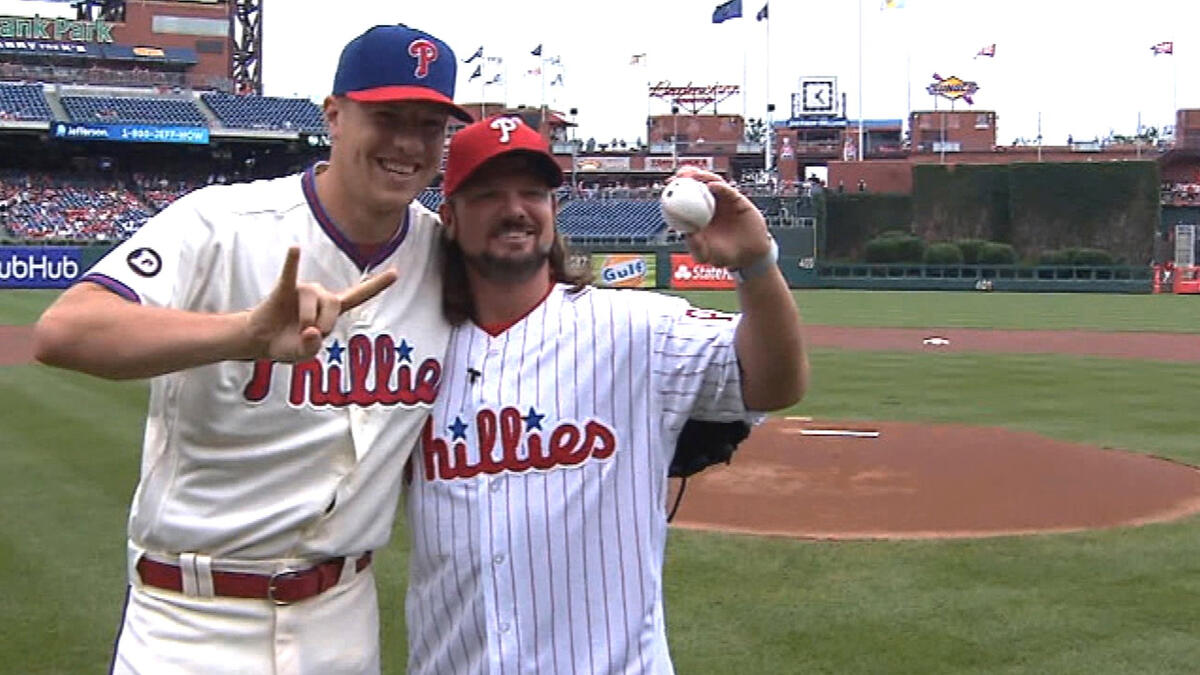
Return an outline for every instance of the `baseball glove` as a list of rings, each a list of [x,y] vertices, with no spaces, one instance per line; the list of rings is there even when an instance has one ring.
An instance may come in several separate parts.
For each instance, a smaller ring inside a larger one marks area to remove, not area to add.
[[[722,462],[728,464],[732,455],[742,441],[748,437],[751,427],[745,421],[715,422],[689,419],[682,428],[669,469],[669,477],[686,478],[714,464]]]

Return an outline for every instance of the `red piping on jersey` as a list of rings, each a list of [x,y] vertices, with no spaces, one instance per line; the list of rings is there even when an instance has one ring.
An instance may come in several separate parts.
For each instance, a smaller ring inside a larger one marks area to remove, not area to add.
[[[550,282],[543,296],[532,306],[520,315],[510,321],[483,325],[479,325],[479,328],[492,337],[496,337],[514,325],[522,320],[539,306],[543,304],[555,287],[555,283]]]
[[[362,271],[372,268],[390,256],[406,238],[409,226],[411,205],[405,209],[404,216],[397,233],[392,240],[374,250],[374,256],[363,255],[370,252],[370,247],[363,249],[348,239],[342,230],[333,220],[321,203],[315,185],[316,163],[307,169],[302,176],[302,189],[311,211],[321,227],[330,238],[356,265]]]

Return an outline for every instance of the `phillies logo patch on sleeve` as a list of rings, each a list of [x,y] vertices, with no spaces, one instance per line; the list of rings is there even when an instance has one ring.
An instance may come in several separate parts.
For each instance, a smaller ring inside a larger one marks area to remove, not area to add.
[[[421,38],[413,41],[408,48],[408,54],[417,59],[417,65],[414,71],[414,76],[422,79],[428,76],[431,64],[438,59],[439,54],[437,46],[429,40]]]
[[[151,248],[138,248],[131,252],[127,257],[127,263],[133,272],[141,276],[148,278],[156,276],[162,270],[162,260],[159,254]]]

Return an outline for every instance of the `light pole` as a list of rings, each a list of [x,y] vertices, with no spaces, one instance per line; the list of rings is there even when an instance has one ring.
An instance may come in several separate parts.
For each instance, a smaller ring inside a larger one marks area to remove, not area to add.
[[[571,156],[571,192],[574,193],[578,187],[577,176],[577,152],[576,129],[576,117],[578,113],[578,109],[573,107],[569,111],[571,118],[571,132],[570,136]]]
[[[672,170],[676,171],[678,167],[678,142],[677,138],[678,134],[678,118],[679,106],[673,105],[671,109],[673,120],[672,149]]]

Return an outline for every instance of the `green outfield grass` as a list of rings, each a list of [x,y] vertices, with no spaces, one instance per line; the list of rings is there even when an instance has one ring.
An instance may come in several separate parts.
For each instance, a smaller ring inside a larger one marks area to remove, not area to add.
[[[0,325],[21,325],[35,322],[41,313],[58,295],[60,291],[52,290],[0,290]]]
[[[1193,296],[1074,293],[1020,294],[1000,293],[809,290],[793,291],[806,323],[845,326],[974,328],[1169,332],[1200,333],[1200,297]],[[0,323],[30,323],[57,295],[57,291],[0,291]],[[676,292],[697,305],[727,310],[736,310],[736,294],[726,291]]]
[[[1200,296],[1071,293],[1021,294],[1009,293],[812,290],[793,292],[806,323],[847,326],[973,328],[1166,332],[1200,333]],[[698,305],[731,311],[736,308],[736,297],[731,291],[677,292]]]
[[[1196,673],[1200,650],[1200,517],[1172,523],[1063,535],[909,542],[823,542],[671,531],[665,577],[667,616],[673,655],[679,673],[1087,673]],[[111,383],[38,366],[0,367],[0,571],[3,673],[71,673],[104,672],[124,595],[124,528],[129,500],[136,484],[146,391],[143,383]],[[958,422],[1019,428],[1061,439],[1146,452],[1200,465],[1196,407],[1183,393],[1200,380],[1200,364],[1127,361],[1075,356],[821,351],[813,351],[813,388],[805,402],[790,412],[827,418]],[[1008,296],[1000,294],[814,292],[797,293],[809,322],[869,325],[968,325],[1033,328],[1064,327],[1129,328],[1126,310],[1164,318],[1191,307],[1192,298],[1137,296]],[[385,673],[404,672],[403,595],[407,551],[404,524],[398,523],[393,544],[377,558],[385,645]],[[0,293],[0,323],[28,323],[54,294]],[[1195,320],[1178,319],[1169,329],[1195,331]],[[705,293],[697,302],[712,305],[730,296]],[[1031,302],[1022,317],[1008,299]]]

